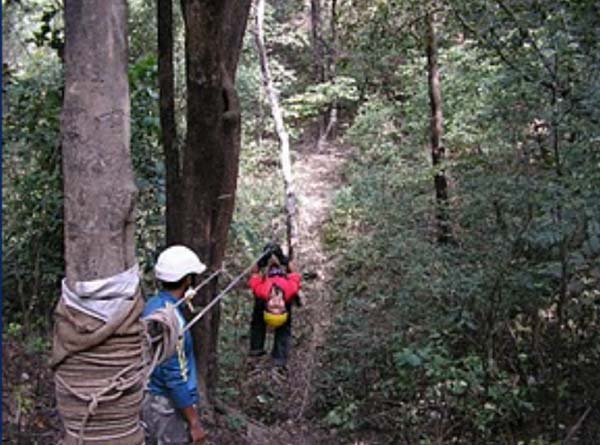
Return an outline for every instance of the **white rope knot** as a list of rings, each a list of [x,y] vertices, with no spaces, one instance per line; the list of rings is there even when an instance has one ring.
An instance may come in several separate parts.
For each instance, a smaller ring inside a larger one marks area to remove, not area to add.
[[[93,415],[92,416],[96,414],[96,410],[98,406],[99,400],[96,394],[92,394],[91,396],[91,400],[88,406],[88,411],[89,415]]]
[[[194,288],[189,288],[185,293],[182,300],[185,302],[189,309],[192,313],[196,311],[192,301],[197,292]]]

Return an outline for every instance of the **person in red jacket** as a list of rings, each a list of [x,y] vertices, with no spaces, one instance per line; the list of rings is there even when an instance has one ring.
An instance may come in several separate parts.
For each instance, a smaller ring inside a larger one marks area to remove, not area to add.
[[[270,244],[265,247],[265,253],[254,267],[248,284],[255,298],[250,331],[250,349],[249,356],[254,357],[265,354],[264,346],[267,326],[265,319],[268,321],[272,318],[284,323],[274,329],[275,335],[273,349],[271,355],[276,366],[285,368],[288,357],[291,335],[291,306],[300,289],[301,275],[297,273],[294,265],[283,254],[279,245]],[[283,314],[277,314],[273,317],[275,305],[273,301],[269,304],[270,299],[282,296],[285,306],[285,317],[282,319]]]

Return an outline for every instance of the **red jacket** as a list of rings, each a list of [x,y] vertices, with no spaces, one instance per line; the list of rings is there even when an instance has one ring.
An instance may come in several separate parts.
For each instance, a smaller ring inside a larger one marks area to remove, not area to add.
[[[278,276],[266,277],[260,274],[252,274],[249,279],[248,284],[254,294],[255,297],[265,300],[268,300],[270,295],[271,289],[274,284],[283,290],[284,295],[284,299],[286,303],[290,302],[297,294],[300,288],[301,275],[297,273],[290,273],[285,276]]]

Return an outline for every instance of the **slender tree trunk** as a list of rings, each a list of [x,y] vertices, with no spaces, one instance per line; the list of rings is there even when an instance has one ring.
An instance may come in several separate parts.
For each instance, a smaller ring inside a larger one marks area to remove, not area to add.
[[[332,85],[335,85],[336,77],[337,45],[337,0],[331,0],[330,32],[331,36],[329,56],[329,79]],[[320,148],[324,144],[335,129],[337,122],[338,105],[336,100],[331,105],[326,128],[320,138],[319,145]]]
[[[283,117],[277,94],[274,87],[268,61],[264,40],[263,24],[264,20],[264,0],[258,0],[256,10],[256,24],[255,41],[258,49],[263,85],[268,96],[276,129],[280,142],[280,155],[283,178],[284,182],[285,202],[286,224],[288,248],[288,254],[291,259],[293,256],[294,248],[297,244],[296,215],[296,198],[293,186],[289,140],[289,136],[285,128]]]
[[[186,78],[187,96],[187,130],[185,146],[182,155],[182,178],[177,188],[178,210],[181,220],[181,236],[175,241],[184,243],[196,251],[213,270],[221,266],[233,211],[238,172],[239,152],[241,143],[239,102],[235,88],[235,75],[251,0],[205,0],[201,1],[181,0],[185,25]],[[217,349],[220,309],[218,305],[192,329],[194,338],[201,390],[211,402],[217,383]],[[207,287],[196,297],[195,304],[206,305],[215,294],[216,284]]]
[[[318,84],[325,82],[325,52],[322,28],[322,23],[321,0],[310,0],[311,35],[312,39],[313,61],[313,81]],[[325,130],[326,124],[326,114],[320,114],[317,118],[314,129],[315,135],[315,147],[318,152],[321,148],[322,136]]]
[[[436,217],[438,229],[438,242],[445,243],[451,240],[451,236],[448,211],[448,189],[447,180],[444,169],[439,167],[445,161],[445,148],[442,141],[443,133],[443,122],[441,86],[438,62],[438,57],[436,29],[436,20],[434,12],[430,12],[427,16],[426,20],[427,32],[426,47],[428,66],[428,81],[431,112],[431,131],[430,138],[432,162],[434,168],[438,169],[435,174],[434,181],[436,200]]]
[[[66,275],[69,283],[111,276],[130,268],[135,262],[134,233],[136,188],[134,184],[130,154],[130,109],[127,70],[127,3],[123,0],[81,2],[67,0],[65,6],[67,53],[64,104],[62,114],[62,134],[64,190],[65,247]]]
[[[166,176],[166,237],[167,245],[172,245],[181,237],[180,233],[181,229],[179,223],[181,216],[178,212],[177,204],[178,198],[177,194],[181,173],[179,150],[177,143],[177,134],[175,116],[175,88],[173,58],[173,17],[172,0],[158,0],[157,10],[158,36],[158,75],[160,95],[159,99],[161,130],[161,136],[164,153]]]
[[[313,77],[316,82],[320,83],[325,81],[325,52],[322,29],[321,0],[310,0],[311,32],[313,47]]]

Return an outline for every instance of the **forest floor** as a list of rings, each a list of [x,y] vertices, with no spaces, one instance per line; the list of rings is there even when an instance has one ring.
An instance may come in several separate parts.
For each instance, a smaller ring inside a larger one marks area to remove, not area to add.
[[[335,262],[325,251],[322,230],[328,219],[333,205],[335,194],[342,182],[343,148],[330,144],[319,152],[307,148],[299,153],[294,163],[294,185],[298,200],[298,230],[299,240],[296,255],[296,263],[305,276],[301,293],[303,307],[293,307],[292,342],[287,374],[283,377],[274,370],[268,355],[248,364],[238,407],[227,414],[242,420],[245,426],[235,437],[222,431],[217,434],[212,444],[235,443],[251,445],[271,444],[276,445],[313,445],[330,442],[334,439],[334,432],[319,427],[312,414],[315,391],[314,378],[320,362],[320,351],[326,347],[327,332],[332,316],[332,294],[331,285]],[[267,345],[271,345],[272,339],[267,339]]]

